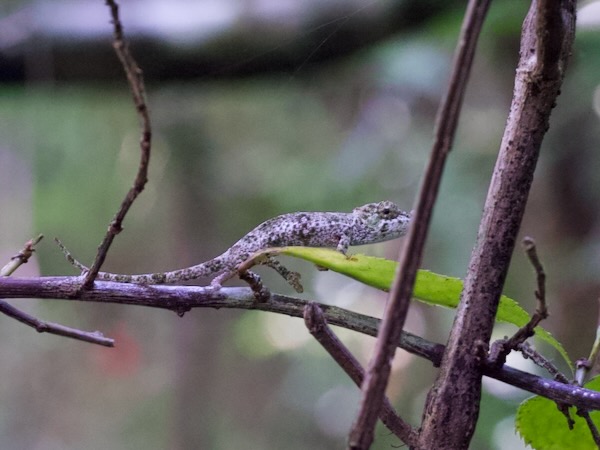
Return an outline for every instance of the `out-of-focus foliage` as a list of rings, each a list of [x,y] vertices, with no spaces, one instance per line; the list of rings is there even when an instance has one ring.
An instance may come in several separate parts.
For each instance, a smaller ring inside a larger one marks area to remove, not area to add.
[[[148,95],[155,134],[149,184],[132,209],[104,267],[119,272],[161,271],[194,264],[217,255],[259,222],[278,214],[299,210],[345,210],[370,201],[390,199],[409,209],[416,193],[432,139],[435,111],[444,87],[463,10],[436,16],[417,31],[396,37],[331,64],[300,66],[292,73],[236,80],[148,81]],[[252,312],[195,310],[183,316],[131,307],[18,300],[18,305],[43,318],[86,329],[98,329],[118,339],[116,349],[97,348],[83,343],[38,334],[7,318],[1,318],[0,434],[5,448],[199,448],[324,449],[341,447],[358,403],[357,391],[296,319]],[[34,234],[58,235],[82,262],[90,262],[111,218],[132,181],[138,162],[138,123],[123,76],[117,72],[113,83],[0,85],[0,255],[5,261]],[[600,34],[591,30],[580,34],[544,147],[522,231],[535,238],[548,276],[548,299],[552,318],[544,324],[574,355],[587,354],[594,339],[600,242],[599,112]],[[455,145],[444,178],[423,267],[444,274],[464,278],[509,104],[518,47],[518,33],[527,5],[519,1],[495,1],[483,34]],[[333,273],[317,273],[311,265],[286,259],[285,264],[303,273],[307,297],[377,316],[382,313],[386,296]],[[427,388],[437,373],[430,364],[398,351],[388,394],[406,419],[418,424]],[[525,394],[489,389],[472,448],[509,448],[504,424]],[[453,314],[412,305],[408,329],[434,341],[445,342]],[[524,255],[516,252],[505,293],[534,308],[535,277]],[[48,238],[44,240],[34,260],[15,275],[74,273]],[[365,364],[372,349],[373,339],[335,330]],[[402,241],[363,248],[359,251],[394,259]],[[276,291],[293,294],[280,278],[262,269],[266,284]],[[399,442],[379,427],[374,448],[386,448]],[[356,14],[369,14],[368,5]]]

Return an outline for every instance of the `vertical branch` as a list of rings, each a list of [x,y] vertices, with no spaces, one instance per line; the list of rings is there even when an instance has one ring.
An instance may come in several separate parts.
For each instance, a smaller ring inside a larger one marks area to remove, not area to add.
[[[421,259],[431,219],[434,204],[436,200],[446,159],[451,149],[456,129],[479,34],[491,0],[471,0],[467,9],[458,44],[447,94],[439,109],[434,143],[419,195],[413,220],[405,246],[400,256],[399,268],[390,294],[388,306],[378,336],[375,353],[370,362],[362,388],[363,394],[360,411],[350,433],[349,447],[353,449],[368,449],[372,442],[374,429],[389,377],[392,359],[395,352],[396,345],[403,328],[417,272]]]
[[[140,154],[140,162],[134,182],[121,204],[119,209],[110,223],[104,239],[100,245],[95,259],[86,275],[83,285],[84,288],[90,288],[106,257],[108,251],[116,235],[122,231],[122,223],[129,209],[137,197],[143,190],[146,183],[151,149],[151,138],[152,134],[150,120],[145,98],[145,90],[142,72],[132,56],[124,39],[123,28],[119,18],[119,8],[115,0],[105,0],[110,9],[114,30],[114,36],[113,47],[124,69],[132,94],[134,103],[141,122]]]
[[[549,118],[559,92],[573,40],[575,27],[575,0],[534,0],[523,24],[519,62],[510,112],[484,208],[476,245],[472,254],[460,302],[439,375],[429,394],[422,422],[419,449],[467,449],[477,421],[481,396],[482,363],[477,349],[489,342],[500,296],[526,203],[542,141],[549,124]]]

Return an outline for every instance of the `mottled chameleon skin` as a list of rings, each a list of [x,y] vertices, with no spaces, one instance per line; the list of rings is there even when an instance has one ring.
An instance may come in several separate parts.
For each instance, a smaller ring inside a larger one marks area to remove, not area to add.
[[[406,234],[410,220],[410,214],[402,210],[391,201],[384,201],[376,203],[371,203],[355,208],[351,213],[331,212],[299,212],[281,215],[263,222],[243,237],[222,254],[206,262],[186,268],[169,272],[133,275],[125,275],[102,272],[98,273],[97,280],[144,284],[174,283],[204,277],[214,276],[211,286],[215,289],[219,289],[222,283],[237,274],[237,267],[257,251],[267,248],[289,246],[330,247],[346,254],[349,246],[369,244],[395,239]],[[288,270],[273,258],[268,258],[265,264],[273,268],[295,287],[299,286],[297,274]],[[83,271],[87,267],[76,264]]]

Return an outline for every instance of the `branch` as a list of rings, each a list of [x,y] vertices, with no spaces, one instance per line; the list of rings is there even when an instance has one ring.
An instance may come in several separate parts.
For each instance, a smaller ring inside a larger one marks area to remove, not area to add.
[[[15,256],[11,257],[11,260],[5,266],[0,269],[0,276],[9,276],[13,274],[21,265],[26,264],[35,251],[35,246],[43,239],[43,235],[41,234],[37,237],[32,239],[26,242],[23,249],[18,252]]]
[[[509,339],[502,339],[497,341],[492,344],[489,357],[490,361],[498,365],[504,364],[507,356],[512,350],[519,349],[526,340],[535,335],[535,329],[541,321],[547,318],[549,314],[546,303],[545,292],[546,292],[545,285],[546,276],[542,265],[537,254],[534,240],[528,236],[523,239],[523,245],[526,253],[536,273],[537,283],[537,289],[535,292],[537,303],[536,309],[530,320],[522,327]]]
[[[193,308],[224,308],[266,311],[301,318],[308,301],[273,293],[267,302],[257,302],[251,289],[225,287],[216,293],[208,287],[159,285],[144,286],[133,284],[96,281],[92,290],[80,290],[82,277],[54,277],[22,278],[0,277],[0,297],[20,299],[29,298],[49,299],[131,305],[158,308],[172,311],[182,316]],[[497,368],[484,361],[482,372],[486,375],[527,391],[560,402],[591,410],[600,410],[600,393],[577,386],[566,385],[555,381],[505,366]],[[371,336],[376,336],[381,323],[378,319],[328,305],[319,305],[328,323]],[[444,345],[430,342],[404,331],[396,345],[402,349],[431,361],[434,366],[439,366],[444,350]]]
[[[337,337],[329,327],[324,317],[323,312],[316,303],[308,303],[304,310],[304,317],[305,323],[309,331],[338,364],[343,369],[356,385],[360,387],[364,377],[364,370],[356,359]],[[379,416],[383,423],[400,439],[409,446],[413,446],[416,442],[416,433],[411,426],[398,416],[388,398],[384,397],[382,408]]]
[[[101,332],[85,332],[81,330],[71,328],[55,323],[42,321],[16,308],[3,300],[0,300],[0,312],[12,318],[33,328],[37,331],[41,333],[45,332],[105,346],[110,347],[114,347],[114,340],[103,336]],[[16,255],[12,257],[10,262],[0,269],[0,277],[6,277],[12,274],[17,268],[26,263],[33,254],[35,250],[34,246],[44,237],[40,234],[38,237],[30,240],[25,244],[23,249]]]
[[[529,346],[525,341],[534,335],[534,331],[541,321],[548,317],[548,313],[545,295],[545,284],[546,276],[542,265],[538,257],[534,240],[526,236],[523,240],[523,245],[527,255],[536,273],[537,287],[535,294],[537,301],[536,311],[528,322],[515,333],[509,340],[507,338],[493,342],[488,360],[492,364],[499,366],[505,363],[507,355],[513,350],[520,350],[525,358],[529,358],[538,366],[546,369],[557,381],[568,384],[569,380],[549,360]],[[594,440],[596,445],[600,447],[600,435],[587,410],[578,407],[577,414],[585,420]],[[557,407],[565,416],[570,429],[574,427],[574,422],[570,415],[568,405],[564,403],[557,403]],[[586,359],[577,363],[578,370],[581,364],[584,373],[590,367]],[[577,379],[579,387],[584,384]]]
[[[592,435],[592,437],[597,447],[600,448],[600,434],[588,411],[586,410],[578,409],[577,414],[585,420],[588,427]]]
[[[569,379],[561,372],[558,369],[554,364],[530,346],[527,342],[518,345],[517,349],[520,351],[525,359],[529,359],[535,364],[539,367],[545,369],[556,380],[562,383],[569,384]],[[491,360],[489,361],[491,364],[495,364],[495,361]]]
[[[74,339],[107,347],[114,347],[114,339],[108,338],[98,331],[91,332],[87,332],[61,325],[56,323],[43,321],[38,319],[33,316],[26,313],[5,302],[0,300],[0,312],[19,321],[20,322],[33,328],[40,333],[47,333],[57,335]]]
[[[523,25],[520,54],[511,108],[487,197],[475,247],[472,254],[459,305],[439,376],[430,392],[422,424],[420,448],[444,448],[463,449],[468,447],[478,418],[481,389],[482,361],[475,350],[477,343],[489,343],[499,300],[519,229],[543,138],[549,126],[549,118],[560,90],[564,69],[571,51],[575,27],[575,0],[556,0],[545,2],[534,0]],[[556,41],[560,41],[559,51],[556,51]],[[550,25],[557,28],[545,28]]]
[[[136,109],[141,121],[140,160],[137,174],[133,184],[122,202],[120,207],[115,216],[110,223],[106,234],[98,249],[96,257],[88,272],[85,276],[85,280],[82,287],[88,290],[92,285],[106,257],[108,251],[116,235],[122,231],[122,223],[128,211],[138,195],[142,192],[147,181],[148,166],[150,157],[152,132],[149,115],[145,100],[145,90],[142,71],[138,66],[130,52],[123,36],[123,28],[119,18],[118,6],[114,0],[105,0],[111,11],[112,20],[114,27],[114,36],[113,47],[122,64],[129,83]]]
[[[360,411],[349,435],[349,448],[367,450],[372,443],[375,424],[388,381],[397,340],[403,329],[416,276],[421,259],[446,160],[452,145],[479,34],[491,0],[470,0],[459,39],[447,94],[439,109],[438,114],[435,139],[430,158],[424,177],[406,244],[402,249],[399,259],[400,263],[390,295],[388,305],[374,354],[371,360],[363,386],[363,395]]]
[[[195,286],[149,285],[96,281],[92,290],[80,290],[83,277],[55,277],[21,278],[0,277],[0,297],[52,299],[105,303],[151,307],[173,311],[182,316],[193,308],[226,308],[267,311],[302,318],[304,309],[308,301],[273,293],[266,302],[257,302],[253,290],[246,288],[234,288],[224,287],[216,293],[211,287]],[[328,323],[371,336],[376,336],[379,326],[379,319],[328,305],[319,305],[323,312]],[[405,331],[396,344],[413,354],[429,359],[434,365],[438,367],[444,347],[440,344],[432,343]]]

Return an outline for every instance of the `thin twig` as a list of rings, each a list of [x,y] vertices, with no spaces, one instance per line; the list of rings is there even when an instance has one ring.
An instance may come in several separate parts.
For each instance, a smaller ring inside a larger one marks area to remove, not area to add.
[[[546,276],[542,265],[537,254],[534,240],[528,236],[523,239],[523,245],[526,253],[536,273],[537,285],[537,289],[535,292],[537,303],[536,309],[530,320],[514,334],[511,338],[498,340],[492,344],[490,354],[490,361],[494,362],[499,365],[504,364],[507,356],[512,350],[516,349],[528,339],[535,335],[535,329],[541,321],[547,318],[549,314],[546,303],[545,292],[546,292],[545,285]]]
[[[593,421],[588,411],[580,408],[577,411],[577,415],[585,419],[587,425],[590,430],[593,439],[597,447],[600,448],[600,434],[596,425]]]
[[[0,312],[21,322],[33,328],[40,333],[47,333],[67,337],[86,342],[96,344],[107,347],[114,347],[114,339],[108,338],[98,331],[92,332],[88,332],[72,328],[55,323],[40,320],[18,309],[4,301],[0,301]]]
[[[151,307],[175,312],[180,314],[193,308],[257,310],[302,318],[307,300],[272,293],[269,301],[262,303],[257,302],[252,291],[248,288],[224,287],[218,292],[203,286],[144,285],[97,281],[93,290],[80,290],[81,277],[67,276],[24,278],[0,277],[0,297],[17,299],[34,298],[53,300],[87,302]],[[561,402],[591,410],[600,410],[600,393],[577,386],[569,385],[512,368],[505,365],[499,368],[489,364],[484,359],[482,367],[483,374],[508,384],[554,401]],[[328,323],[370,336],[376,336],[380,327],[380,320],[333,306],[319,304]],[[396,344],[400,348],[430,361],[436,368],[440,364],[444,350],[444,345],[431,342],[404,331]]]
[[[352,380],[359,388],[364,378],[364,370],[358,361],[333,332],[328,325],[321,309],[316,303],[311,302],[304,307],[304,320],[308,330]],[[400,439],[409,446],[413,446],[416,442],[416,431],[397,414],[388,398],[384,396],[383,405],[379,415],[383,423]]]
[[[363,386],[363,394],[360,411],[350,433],[349,448],[367,450],[372,443],[375,425],[391,369],[391,363],[395,350],[395,343],[403,328],[417,272],[421,259],[432,215],[433,207],[436,200],[446,159],[450,151],[454,138],[463,98],[472,64],[478,37],[491,0],[470,0],[460,35],[447,94],[439,109],[434,143],[419,195],[412,224],[409,231],[406,245],[401,251],[399,268],[389,298],[388,305],[374,354],[371,360]]]
[[[582,387],[591,369],[592,364],[589,359],[583,358],[576,361],[575,384]],[[589,410],[585,408],[577,407],[577,415],[585,419],[587,425],[592,435],[592,437],[598,448],[600,448],[600,434],[595,424],[590,417]]]
[[[562,85],[564,69],[571,51],[575,30],[575,0],[566,0],[545,2],[533,0],[522,27],[519,62],[517,67],[511,106],[493,174],[489,186],[475,246],[472,252],[461,298],[445,352],[441,369],[428,397],[421,425],[420,448],[468,448],[479,416],[482,391],[482,360],[472,349],[479,342],[489,342],[492,332],[499,302],[525,209],[543,139],[549,127],[549,119]],[[548,18],[548,13],[557,17],[545,21],[558,29],[544,28],[540,23],[540,14]],[[560,37],[560,51],[548,51],[555,46],[548,44]],[[544,57],[540,59],[540,48],[544,48]],[[551,11],[543,10],[550,4]]]
[[[598,356],[600,349],[600,316],[599,316],[597,320],[596,336],[590,352],[590,355],[586,358],[582,358],[576,361],[576,365],[575,380],[580,385],[584,385],[587,380],[590,373],[597,363]],[[600,307],[598,310],[600,314]]]
[[[547,370],[554,378],[558,382],[566,384],[570,384],[568,378],[555,367],[549,360],[529,346],[525,341],[517,346],[517,349],[521,351],[525,357],[530,359],[537,365]],[[591,418],[587,409],[577,407],[577,415],[585,419],[596,445],[600,448],[600,436],[596,427]],[[569,404],[557,401],[557,407],[562,414],[565,415],[569,429],[573,429],[574,425],[574,421],[569,412]],[[578,366],[581,364],[587,364],[587,360],[582,361],[578,361]],[[582,385],[576,382],[576,385],[580,386]]]
[[[50,322],[41,321],[33,316],[22,311],[0,299],[0,312],[12,318],[33,328],[40,333],[44,332],[71,338],[108,347],[114,347],[114,340],[103,336],[101,332],[87,332]],[[25,243],[24,247],[18,254],[11,258],[10,262],[0,270],[0,276],[9,276],[21,265],[27,263],[35,250],[34,246],[44,237],[40,235],[36,238],[32,239]]]
[[[568,428],[572,431],[575,425],[575,421],[574,420],[571,416],[568,404],[560,402],[556,402],[556,406],[559,412],[564,416],[567,423]]]
[[[518,345],[517,348],[523,355],[526,359],[530,359],[538,366],[548,371],[552,375],[554,379],[562,383],[569,384],[569,379],[561,372],[558,369],[555,365],[541,354],[534,349],[526,342],[525,342]]]
[[[566,384],[570,384],[569,379],[549,360],[530,346],[527,342],[521,342],[514,349],[521,351],[521,352],[525,359],[530,359],[538,366],[548,371],[556,381]],[[569,408],[569,404],[562,402],[556,402],[557,409],[564,415],[570,430],[572,430],[575,423],[570,414]],[[497,363],[497,361],[493,361],[491,357],[489,361],[493,364]]]
[[[523,240],[523,245],[527,255],[536,272],[538,289],[535,293],[537,301],[537,309],[536,313],[540,315],[544,319],[548,317],[548,312],[546,307],[545,292],[546,292],[545,285],[546,277],[545,272],[537,254],[535,242],[531,237],[525,237]]]
[[[98,249],[96,257],[85,277],[82,288],[90,288],[105,260],[108,251],[116,235],[122,231],[122,223],[129,209],[137,197],[143,190],[146,183],[151,149],[151,140],[152,134],[150,120],[145,98],[145,90],[142,72],[130,52],[127,44],[124,39],[123,28],[119,18],[119,8],[115,0],[106,0],[106,4],[109,6],[114,27],[114,36],[113,47],[122,64],[129,83],[136,109],[141,121],[140,156],[140,162],[137,174],[133,184],[122,202],[118,211],[110,223],[106,234]]]
[[[23,264],[26,264],[35,251],[35,246],[43,239],[43,235],[41,234],[36,237],[26,242],[23,249],[19,251],[19,253],[12,257],[10,261],[6,265],[0,269],[0,276],[10,276],[19,267]]]
[[[558,382],[566,384],[570,384],[568,378],[561,372],[558,369],[554,364],[534,349],[526,342],[522,342],[515,347],[515,349],[521,351],[525,359],[530,359],[538,366],[548,371],[554,378]],[[570,414],[569,405],[564,402],[556,402],[557,409],[564,415],[570,430],[572,430],[575,423]],[[497,360],[490,359],[490,363],[497,365]]]

